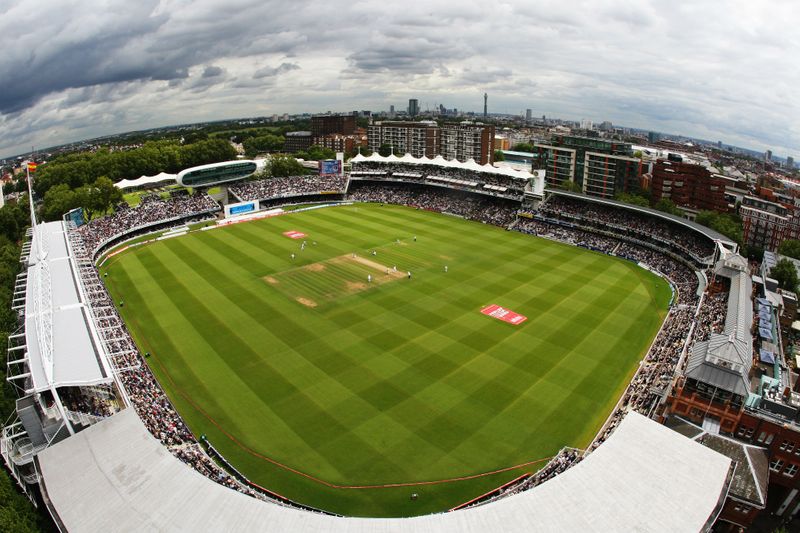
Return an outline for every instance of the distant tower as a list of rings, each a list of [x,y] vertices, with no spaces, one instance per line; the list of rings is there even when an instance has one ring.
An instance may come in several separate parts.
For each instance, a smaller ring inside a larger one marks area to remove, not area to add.
[[[409,99],[408,111],[408,115],[412,117],[416,116],[419,112],[419,104],[418,99]]]
[[[484,93],[484,110],[483,114],[484,118],[487,118],[488,116],[488,93]]]
[[[532,110],[530,109],[526,109],[526,122],[530,123],[532,120]]]

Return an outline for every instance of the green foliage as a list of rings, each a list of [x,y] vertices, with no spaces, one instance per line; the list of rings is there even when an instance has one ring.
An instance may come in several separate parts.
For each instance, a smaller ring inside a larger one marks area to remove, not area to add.
[[[504,161],[505,159],[504,154],[502,150],[495,150],[494,153],[494,161]]]
[[[175,141],[158,141],[146,143],[143,147],[132,150],[111,152],[105,149],[93,153],[85,152],[63,155],[52,160],[40,167],[34,180],[34,188],[40,197],[45,195],[49,189],[60,184],[66,184],[71,189],[76,189],[83,185],[94,183],[97,178],[104,176],[115,182],[125,179],[134,179],[144,175],[154,175],[160,172],[176,173],[182,169],[203,164],[236,159],[236,150],[225,140],[215,138],[182,145]]]
[[[670,200],[665,198],[661,198],[653,207],[657,210],[674,215],[681,216],[683,212]]]
[[[798,292],[798,278],[796,269],[793,263],[789,260],[784,258],[779,261],[770,271],[770,276],[776,280],[781,288],[794,292]]]
[[[283,177],[301,175],[305,173],[304,167],[292,156],[284,154],[274,154],[269,158],[266,170],[266,174],[273,177]]]
[[[253,157],[260,153],[270,152],[274,152],[282,150],[284,145],[285,139],[283,136],[271,134],[266,134],[261,136],[248,138],[243,141],[243,145],[245,150],[245,154],[249,157]]]
[[[800,259],[800,240],[791,239],[787,239],[781,243],[778,249],[779,254],[797,259]]]
[[[619,193],[615,198],[615,200],[626,203],[639,206],[649,207],[650,203],[646,197],[638,195],[626,193]]]
[[[384,143],[385,144],[381,144],[378,150],[379,155],[386,157],[392,154],[392,146]]]
[[[569,180],[565,180],[558,185],[558,188],[568,191],[572,192],[581,193],[582,189],[580,185],[573,181]]]
[[[334,150],[317,145],[312,145],[307,151],[297,151],[294,155],[298,158],[306,160],[316,160],[335,159],[336,153]]]
[[[41,217],[46,221],[58,220],[70,210],[79,207],[83,207],[85,220],[91,220],[94,216],[105,214],[112,208],[123,200],[123,193],[114,185],[109,178],[101,176],[93,184],[81,186],[71,190],[67,184],[60,184],[53,187],[46,192],[40,212]]]
[[[522,142],[524,143],[519,143],[513,146],[512,150],[514,151],[523,152],[528,152],[530,153],[534,151],[534,145],[531,143],[526,143]]]
[[[726,236],[741,245],[742,241],[743,228],[741,220],[738,216],[724,213],[719,213],[712,211],[701,211],[696,218],[696,222],[712,229]]]
[[[747,245],[743,245],[740,252],[743,256],[749,259],[760,263],[763,261],[764,249],[760,247],[756,246]]]
[[[643,153],[641,150],[637,150],[633,152],[633,157],[641,159],[643,157]]]

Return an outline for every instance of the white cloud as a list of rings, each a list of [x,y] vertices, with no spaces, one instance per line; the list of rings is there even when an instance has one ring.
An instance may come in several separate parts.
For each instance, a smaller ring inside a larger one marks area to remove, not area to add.
[[[41,146],[134,129],[194,121],[308,111],[404,108],[408,98],[417,97],[425,108],[440,104],[467,110],[481,110],[483,91],[488,91],[491,111],[518,113],[529,107],[538,115],[584,118],[701,137],[787,154],[800,155],[800,108],[793,97],[800,77],[793,67],[800,45],[794,29],[800,20],[800,5],[783,1],[677,1],[599,0],[589,1],[537,0],[491,3],[473,1],[331,2],[145,0],[113,6],[96,0],[58,4],[46,0],[23,0],[5,8],[0,21],[0,80],[0,153],[4,156]]]

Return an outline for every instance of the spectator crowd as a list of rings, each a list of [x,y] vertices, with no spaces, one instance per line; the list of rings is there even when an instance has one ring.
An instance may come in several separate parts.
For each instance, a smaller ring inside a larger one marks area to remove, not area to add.
[[[514,202],[506,201],[464,193],[445,188],[418,186],[407,184],[384,184],[360,183],[352,184],[348,198],[353,201],[370,202],[405,205],[427,210],[451,214],[465,218],[499,226],[507,226],[514,220],[517,206]]]
[[[127,236],[139,230],[145,229],[172,221],[184,223],[191,219],[209,216],[220,209],[220,205],[204,192],[191,195],[174,196],[168,199],[162,199],[156,196],[142,197],[142,203],[135,207],[120,206],[115,213],[88,222],[77,229],[84,245],[90,253],[93,257],[101,248],[122,236]]]
[[[487,171],[432,164],[417,164],[390,162],[361,161],[353,163],[350,175],[355,179],[399,181],[410,183],[444,185],[451,188],[519,200],[522,198],[527,181],[524,175],[516,178],[502,173],[495,173]]]
[[[323,176],[312,175],[308,176],[277,177],[245,182],[230,186],[229,192],[241,201],[249,201],[285,198],[329,192],[344,193],[346,188],[347,180],[345,176]]]
[[[709,238],[701,238],[699,233],[677,222],[629,209],[556,195],[547,200],[540,208],[540,213],[543,217],[571,222],[577,225],[610,231],[620,236],[650,244],[662,248],[666,244],[677,253],[696,263],[714,254],[714,242]]]

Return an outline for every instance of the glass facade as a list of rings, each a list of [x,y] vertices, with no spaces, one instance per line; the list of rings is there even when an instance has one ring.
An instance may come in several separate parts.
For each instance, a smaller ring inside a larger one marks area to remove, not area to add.
[[[190,169],[179,174],[179,181],[183,186],[190,187],[198,187],[209,186],[221,183],[235,181],[243,179],[251,175],[256,171],[257,167],[256,163],[252,161],[246,161],[242,162],[232,162],[206,168]]]

